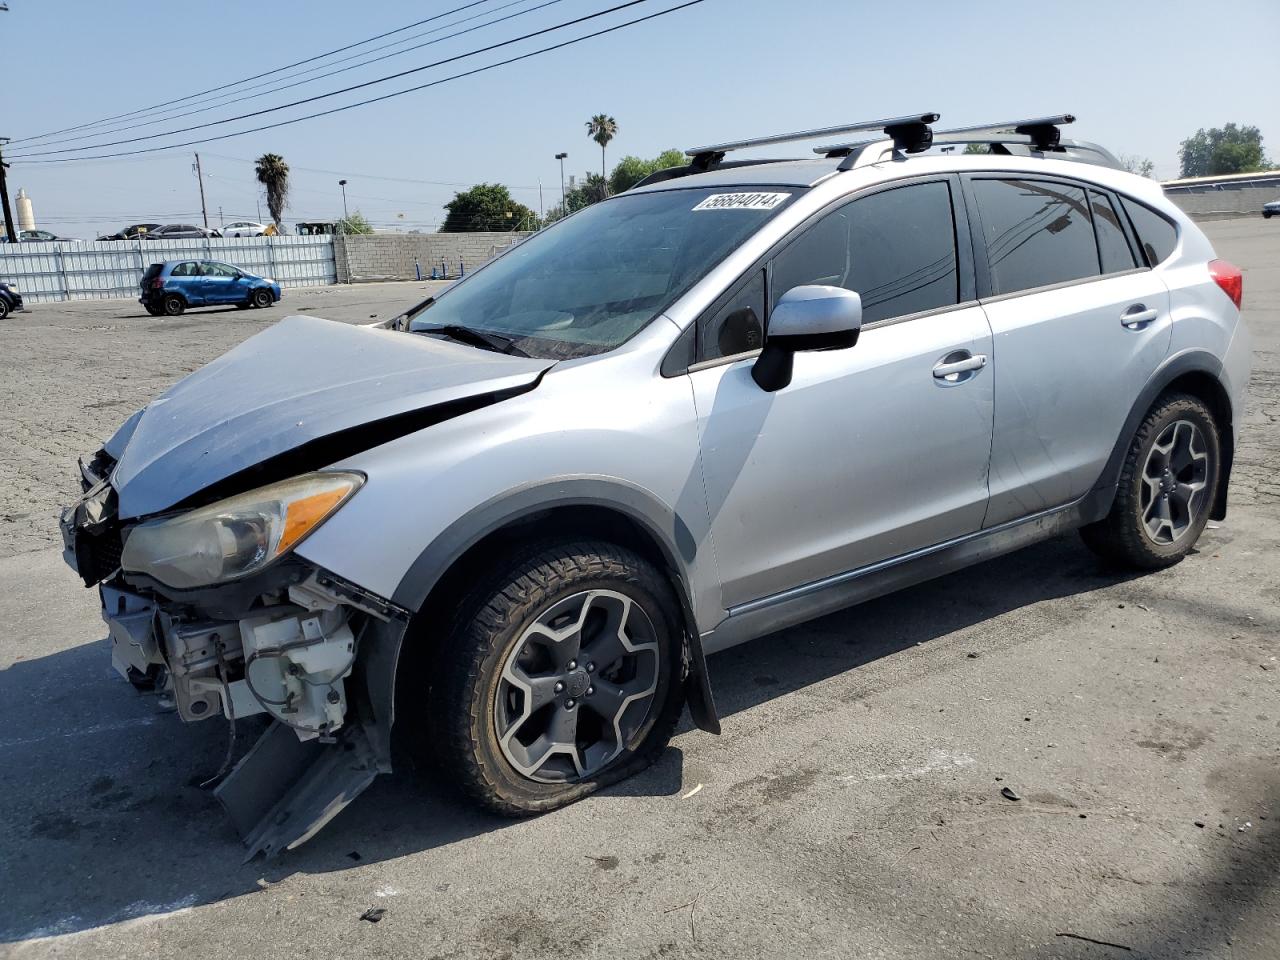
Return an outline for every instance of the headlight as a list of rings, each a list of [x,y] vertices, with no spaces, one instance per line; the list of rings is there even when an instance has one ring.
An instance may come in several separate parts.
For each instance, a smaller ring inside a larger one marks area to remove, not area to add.
[[[181,589],[225,582],[256,572],[283,556],[330,516],[364,483],[363,475],[343,472],[316,472],[271,485],[213,504],[171,517],[144,522],[129,532],[120,562],[125,570],[146,574],[167,585]]]

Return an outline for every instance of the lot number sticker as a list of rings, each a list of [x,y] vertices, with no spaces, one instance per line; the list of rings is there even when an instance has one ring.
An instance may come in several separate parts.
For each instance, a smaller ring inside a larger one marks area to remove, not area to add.
[[[784,193],[745,192],[741,193],[726,193],[709,196],[692,208],[695,211],[734,209],[771,210],[789,198],[790,194]]]

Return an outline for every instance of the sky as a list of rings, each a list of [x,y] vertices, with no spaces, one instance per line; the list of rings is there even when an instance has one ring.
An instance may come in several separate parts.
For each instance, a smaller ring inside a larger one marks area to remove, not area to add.
[[[200,5],[157,0],[8,0],[0,21],[7,61],[0,85],[0,135],[14,139],[5,149],[11,198],[23,187],[32,199],[38,227],[86,239],[133,222],[202,222],[192,152],[200,151],[210,225],[267,216],[251,161],[267,151],[281,154],[292,169],[292,195],[284,221],[334,220],[343,214],[339,179],[347,179],[347,204],[384,230],[436,230],[455,191],[479,182],[501,182],[536,212],[560,199],[559,152],[567,151],[566,176],[601,170],[601,150],[587,138],[585,122],[602,111],[616,118],[620,131],[607,150],[608,168],[626,154],[651,157],[665,149],[925,111],[941,112],[939,128],[1066,112],[1079,117],[1069,135],[1153,160],[1158,178],[1176,177],[1178,143],[1198,129],[1233,122],[1260,126],[1269,156],[1280,159],[1280,110],[1274,55],[1265,44],[1280,34],[1280,0],[1138,2],[1086,0],[1054,5],[1023,0],[785,0],[705,0],[684,10],[552,52],[362,108],[196,146],[113,159],[36,164],[34,153],[139,137],[141,142],[57,156],[82,157],[220,135],[440,79],[674,6],[685,0],[645,0],[604,17],[312,104],[179,135],[157,136],[179,127],[219,120],[451,58],[617,5],[627,0],[268,0],[228,0]],[[393,36],[220,92],[100,126],[24,143],[20,139],[138,111],[324,53],[466,5],[466,9]],[[385,44],[397,44],[367,56],[394,55],[378,63],[337,62]],[[449,34],[515,14],[513,18],[448,39]],[[801,145],[766,152],[807,154]],[[321,72],[356,66],[326,79]]]

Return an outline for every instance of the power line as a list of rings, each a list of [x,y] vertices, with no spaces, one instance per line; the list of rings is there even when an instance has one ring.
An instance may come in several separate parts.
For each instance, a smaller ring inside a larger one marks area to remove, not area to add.
[[[43,160],[37,159],[24,161],[31,164],[71,162],[137,155],[181,148],[187,146],[217,141],[285,126],[304,121],[338,113],[405,95],[525,60],[648,21],[703,3],[706,0],[688,0],[682,4],[527,53],[427,83],[300,117],[225,134],[162,146],[83,157],[62,157]],[[632,0],[627,6],[647,0]]]
[[[646,0],[626,0],[624,2],[603,10],[534,31],[521,36],[420,66],[325,93],[283,104],[226,118],[176,129],[143,137],[135,137],[83,146],[22,154],[10,158],[18,160],[34,157],[45,157],[130,144],[159,137],[167,137],[251,118],[311,103],[403,77],[518,43],[650,1]]]
[[[139,123],[118,126],[92,133],[49,141],[32,146],[43,148],[90,139],[137,129],[207,112],[232,103],[238,104],[250,100],[259,98],[357,69],[420,49],[447,41],[472,32],[535,12],[565,0],[545,0],[538,5],[481,23],[395,52],[372,58],[330,72],[284,84],[249,96],[240,96],[239,93],[265,86],[271,86],[270,83],[248,88],[218,102],[204,105],[184,112],[172,113]],[[478,14],[426,32],[433,33],[474,19],[485,14]],[[527,0],[515,0],[494,9],[488,13],[497,12]],[[88,150],[115,144],[105,142],[96,144],[91,144],[79,149]],[[303,73],[312,73],[326,68],[318,67]],[[43,153],[30,153],[29,156],[46,155]],[[402,40],[386,46],[393,46],[406,41]],[[118,144],[132,142],[127,140],[114,142]],[[386,47],[381,47],[367,52],[371,53]],[[359,59],[361,55],[347,59]],[[156,134],[153,136],[164,136],[168,134]],[[47,151],[51,153],[60,151]],[[286,105],[278,109],[284,109]],[[172,132],[184,132],[180,130]]]
[[[180,103],[279,73],[397,34],[488,2],[491,0],[474,0],[474,1],[433,16],[333,50],[255,75],[182,97],[118,115],[13,141],[23,142],[103,124],[116,120],[147,113],[154,110]]]

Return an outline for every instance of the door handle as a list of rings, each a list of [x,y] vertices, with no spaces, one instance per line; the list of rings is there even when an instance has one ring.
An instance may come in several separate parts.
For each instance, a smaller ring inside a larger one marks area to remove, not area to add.
[[[1143,304],[1137,304],[1127,309],[1121,316],[1122,325],[1130,329],[1140,329],[1156,319],[1159,312],[1153,308],[1148,308]]]
[[[933,367],[933,375],[935,379],[951,382],[957,382],[964,379],[961,375],[982,369],[987,363],[988,356],[981,354],[967,356],[954,360],[945,359]]]

